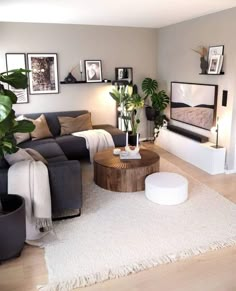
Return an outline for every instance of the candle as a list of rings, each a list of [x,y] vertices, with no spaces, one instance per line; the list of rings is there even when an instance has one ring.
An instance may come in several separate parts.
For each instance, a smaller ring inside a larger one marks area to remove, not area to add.
[[[136,143],[136,147],[140,146],[139,145],[139,134],[137,133]]]
[[[84,72],[83,71],[82,60],[80,60],[80,73]]]
[[[128,132],[126,132],[126,146],[128,146]]]

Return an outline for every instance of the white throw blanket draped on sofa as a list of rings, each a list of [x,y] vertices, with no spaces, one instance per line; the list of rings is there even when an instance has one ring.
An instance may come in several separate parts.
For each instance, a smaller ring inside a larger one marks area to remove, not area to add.
[[[86,146],[89,151],[90,155],[90,162],[93,163],[93,158],[96,152],[97,152],[110,147],[114,147],[115,146],[113,140],[113,139],[110,133],[102,129],[94,129],[92,130],[85,130],[87,131],[76,132],[72,133],[72,135],[85,138],[86,142]]]
[[[41,239],[48,231],[52,229],[51,210],[51,198],[49,182],[48,171],[46,165],[40,161],[36,161],[27,160],[18,162],[13,165],[9,168],[8,175],[8,192],[12,194],[17,194],[25,198],[26,218],[26,240],[28,241]],[[43,228],[45,232],[39,232]]]

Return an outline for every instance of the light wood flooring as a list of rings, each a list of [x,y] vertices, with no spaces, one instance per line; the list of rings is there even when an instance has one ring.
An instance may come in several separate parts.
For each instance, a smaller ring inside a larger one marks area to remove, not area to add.
[[[85,288],[75,290],[90,291],[106,291],[110,290],[119,291],[198,291],[236,291],[236,246],[210,252],[174,263],[159,266],[155,268],[122,278],[111,280]],[[26,246],[23,251],[21,257],[6,262],[0,265],[0,291],[28,291],[37,290],[36,285],[47,283],[47,272],[44,259],[44,250],[34,247]],[[158,152],[164,158],[178,166],[200,181],[219,192],[233,202],[236,203],[236,174],[226,175],[216,175],[212,176],[191,165],[150,143],[144,143],[145,146]]]

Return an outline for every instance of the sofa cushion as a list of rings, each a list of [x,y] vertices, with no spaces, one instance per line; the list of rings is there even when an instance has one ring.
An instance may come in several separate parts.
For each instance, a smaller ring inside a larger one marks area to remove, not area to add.
[[[80,137],[76,137],[71,135],[63,135],[65,136],[56,137],[56,141],[59,145],[69,160],[70,159],[78,159],[76,160],[83,159],[89,159],[89,152],[86,147],[86,143],[84,138]]]
[[[59,122],[61,126],[61,131],[60,135],[62,136],[68,134],[72,134],[70,133],[82,131],[89,130],[93,129],[91,119],[91,113],[87,113],[76,117],[58,116]]]
[[[30,120],[34,123],[35,127],[35,129],[30,133],[33,140],[41,139],[45,138],[52,137],[52,133],[50,131],[46,120],[44,114],[41,114],[38,118],[34,120],[35,119],[28,119]]]

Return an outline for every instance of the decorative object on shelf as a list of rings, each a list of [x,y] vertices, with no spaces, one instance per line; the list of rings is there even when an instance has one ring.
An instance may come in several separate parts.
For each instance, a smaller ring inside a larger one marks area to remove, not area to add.
[[[124,82],[128,82],[128,84],[132,84],[133,82],[133,71],[132,67],[118,67],[116,68],[115,69],[115,80],[117,81]]]
[[[207,73],[208,65],[208,61],[206,60],[207,52],[207,48],[203,46],[201,46],[197,49],[192,49],[192,50],[200,55],[200,62],[201,74],[205,74]]]
[[[219,146],[218,142],[219,132],[219,117],[217,117],[216,126],[211,128],[211,132],[215,132],[216,134],[216,141],[215,145],[211,146],[214,148],[221,148],[223,147]]]
[[[164,123],[165,120],[169,121],[164,113],[164,112],[170,101],[169,97],[168,96],[164,90],[157,92],[158,88],[158,83],[156,80],[149,78],[145,78],[142,83],[142,89],[145,95],[144,100],[145,98],[145,100],[149,98],[151,99],[147,101],[151,101],[151,107],[150,105],[146,106],[146,116],[148,120],[153,121],[154,121],[154,133],[153,131],[154,141],[158,136],[159,132]]]
[[[80,66],[79,64],[80,71],[80,75],[81,77],[80,78],[82,82],[83,78],[83,67],[82,60],[80,60]]]
[[[216,46],[210,46],[208,50],[208,60],[209,66],[210,68],[210,64],[212,57],[214,57],[216,55],[221,55],[223,57],[224,53],[224,45],[220,45]],[[221,63],[222,62],[219,72],[219,74],[221,73],[223,62],[223,58],[222,59]]]
[[[223,55],[213,55],[210,59],[208,71],[208,74],[220,74],[222,68],[223,60]]]
[[[65,83],[73,83],[77,82],[76,78],[73,76],[71,72],[70,72],[64,80]]]
[[[101,60],[86,60],[84,61],[85,65],[85,68],[86,82],[101,82],[103,81],[102,76],[102,64]]]
[[[7,71],[9,71],[13,69],[18,68],[26,69],[26,60],[25,53],[6,53],[6,67]],[[16,95],[17,99],[16,103],[27,103],[29,102],[28,97],[28,90],[27,88],[23,89],[16,89],[13,87],[9,85],[9,89]]]
[[[28,67],[31,71],[29,74],[29,84],[30,94],[52,94],[59,93],[58,76],[58,72],[57,55],[56,53],[46,54],[41,54],[31,53],[27,54],[28,62]]]

